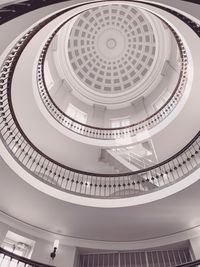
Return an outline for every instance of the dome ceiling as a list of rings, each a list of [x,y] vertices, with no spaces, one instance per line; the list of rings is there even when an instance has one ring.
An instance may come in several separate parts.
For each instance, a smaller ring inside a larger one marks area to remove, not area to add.
[[[52,57],[59,77],[66,81],[66,87],[72,91],[72,94],[82,102],[91,106],[95,104],[104,106],[108,109],[116,109],[129,107],[131,103],[135,102],[139,99],[148,97],[162,83],[163,77],[161,73],[166,60],[170,60],[172,53],[172,43],[176,48],[176,41],[171,31],[166,23],[152,13],[131,3],[124,4],[123,2],[115,3],[109,1],[105,3],[99,3],[76,15],[62,27],[54,39],[55,41],[55,49]]]
[[[149,72],[153,65],[155,59],[156,47],[156,42],[152,26],[146,16],[138,9],[129,5],[115,5],[111,4],[90,9],[85,12],[78,17],[72,27],[69,35],[68,44],[68,55],[70,64],[78,79],[90,89],[103,94],[111,94],[120,93],[132,89],[142,82]]]

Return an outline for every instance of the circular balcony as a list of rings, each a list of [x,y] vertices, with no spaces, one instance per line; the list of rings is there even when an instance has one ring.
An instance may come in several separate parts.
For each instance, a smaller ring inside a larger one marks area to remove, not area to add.
[[[95,139],[106,140],[114,140],[127,137],[133,137],[142,132],[147,131],[153,128],[158,125],[162,122],[171,114],[174,109],[178,104],[184,93],[185,88],[187,80],[187,55],[186,50],[183,43],[178,35],[168,23],[164,22],[169,28],[173,35],[177,43],[180,55],[181,63],[180,65],[181,67],[178,80],[176,85],[171,94],[162,106],[155,112],[146,118],[133,124],[122,127],[114,128],[97,127],[90,125],[82,123],[72,118],[63,111],[55,102],[50,94],[45,81],[44,68],[44,64],[47,53],[50,46],[56,34],[61,30],[64,25],[57,28],[51,35],[44,46],[40,55],[37,68],[37,74],[38,88],[41,99],[47,110],[52,117],[63,127],[77,134],[87,137]],[[68,24],[70,20],[66,22]],[[129,100],[131,97],[129,95]]]
[[[25,134],[19,124],[14,111],[12,101],[12,80],[16,65],[23,51],[32,39],[44,26],[68,10],[63,10],[41,22],[22,36],[14,46],[5,59],[0,74],[0,101],[1,119],[0,124],[1,138],[2,142],[12,157],[28,174],[42,182],[60,191],[80,196],[104,199],[115,199],[128,198],[154,192],[173,184],[187,177],[199,167],[200,133],[195,136],[187,146],[166,161],[149,168],[134,172],[119,174],[99,174],[80,171],[61,164],[47,156],[34,145]],[[89,137],[98,138],[111,138],[129,133],[134,135],[138,130],[142,130],[153,125],[163,119],[161,115],[162,114],[167,116],[174,108],[178,102],[183,92],[182,91],[185,80],[185,72],[187,65],[187,58],[184,47],[179,37],[173,32],[178,42],[181,54],[182,62],[182,68],[178,86],[173,94],[164,106],[159,111],[160,114],[153,114],[146,122],[141,122],[140,126],[136,125],[118,129],[104,129],[101,133],[89,126],[78,123],[60,113],[59,109],[53,105],[51,100],[45,87],[45,83],[42,75],[43,71],[43,62],[47,48],[58,28],[51,36],[47,42],[42,52],[39,63],[38,70],[38,74],[39,88],[41,91],[44,102],[50,111],[59,122],[65,122],[64,125],[68,125],[70,129],[81,134],[85,134],[90,133]],[[199,36],[199,26],[188,18],[172,10],[166,9],[166,11],[185,21],[195,33]],[[84,130],[87,126],[89,128]]]

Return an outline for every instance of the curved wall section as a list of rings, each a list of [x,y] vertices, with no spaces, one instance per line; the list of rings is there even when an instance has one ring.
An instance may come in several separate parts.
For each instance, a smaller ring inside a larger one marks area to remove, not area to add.
[[[0,241],[4,238],[8,230],[31,239],[34,240],[44,243],[44,242],[53,243],[56,237],[60,240],[60,246],[68,246],[69,248],[73,248],[78,247],[84,251],[97,250],[117,251],[127,251],[136,250],[134,251],[143,250],[161,250],[166,248],[168,249],[177,247],[179,243],[184,247],[188,246],[189,240],[197,240],[200,238],[199,234],[199,227],[195,228],[171,235],[158,238],[132,242],[111,242],[90,240],[61,235],[57,233],[52,233],[25,223],[9,216],[5,213],[0,212],[0,228],[2,235]],[[42,260],[41,258],[36,260]],[[41,249],[41,246],[38,248]]]

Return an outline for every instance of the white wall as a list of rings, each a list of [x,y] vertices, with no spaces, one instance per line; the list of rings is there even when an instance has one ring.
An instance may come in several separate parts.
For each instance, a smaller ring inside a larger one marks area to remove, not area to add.
[[[196,260],[200,259],[200,236],[190,239],[190,244],[191,250],[193,254],[194,259],[198,259]]]
[[[0,222],[0,245],[1,245],[6,235],[9,228],[8,225],[5,224]]]
[[[54,261],[51,261],[50,258],[50,252],[52,252],[53,248],[53,242],[49,242],[45,240],[36,239],[36,242],[34,250],[31,258],[34,260],[46,263],[47,264],[51,263],[49,264],[55,265],[59,267],[73,267],[76,249],[75,247],[71,247],[62,245],[60,245],[57,251]]]

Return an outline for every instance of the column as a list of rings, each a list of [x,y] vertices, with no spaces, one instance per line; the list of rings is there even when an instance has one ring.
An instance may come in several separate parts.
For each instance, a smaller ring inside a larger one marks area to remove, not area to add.
[[[148,116],[144,101],[144,97],[142,97],[140,98],[135,101],[131,102],[131,103],[133,107],[134,114],[132,123],[134,123],[138,122],[147,118]]]
[[[61,83],[55,94],[54,93],[53,99],[56,104],[61,110],[65,111],[68,104],[70,102],[72,89],[71,88],[67,83],[65,80],[66,79],[62,79]]]
[[[97,127],[104,127],[105,123],[105,118],[106,106],[102,105],[94,104],[93,107],[93,112],[91,120],[92,124],[96,126]]]

